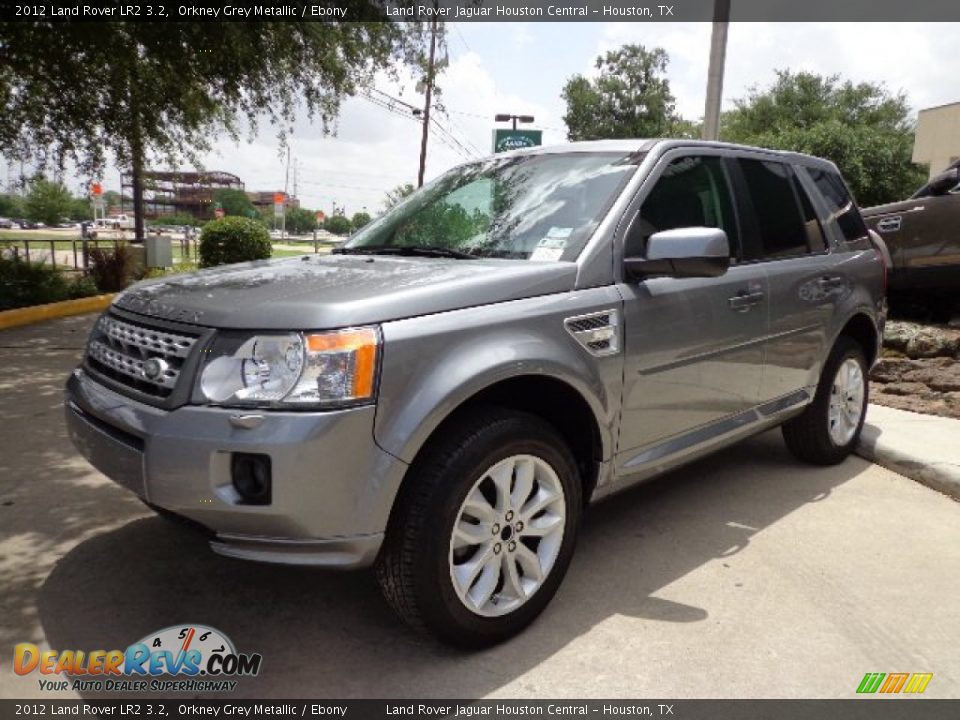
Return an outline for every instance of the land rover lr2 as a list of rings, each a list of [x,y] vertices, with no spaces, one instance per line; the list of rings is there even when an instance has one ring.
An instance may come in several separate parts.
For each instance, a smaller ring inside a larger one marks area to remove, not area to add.
[[[885,313],[885,266],[839,173],[831,162],[797,154],[694,141],[595,141],[506,153],[455,167],[369,225],[332,253],[254,262],[143,282],[120,295],[94,326],[83,359],[66,384],[66,413],[72,442],[95,467],[157,509],[205,529],[216,552],[235,558],[339,568],[373,567],[388,601],[404,620],[457,645],[482,646],[507,638],[531,622],[554,596],[571,559],[584,505],[778,424],[793,455],[814,464],[839,463],[852,451],[865,418],[868,370],[877,356]]]

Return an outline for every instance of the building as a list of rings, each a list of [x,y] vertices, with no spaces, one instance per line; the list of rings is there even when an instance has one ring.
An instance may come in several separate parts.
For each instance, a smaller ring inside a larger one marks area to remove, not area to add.
[[[250,191],[246,193],[252,204],[256,207],[258,211],[265,212],[263,211],[273,212],[275,195],[280,194],[284,195],[285,200],[284,204],[286,209],[294,209],[300,207],[299,199],[295,197],[280,191]]]
[[[944,171],[954,162],[960,159],[960,101],[951,104],[920,110],[918,119],[912,160],[917,164],[928,164],[930,178]]]
[[[220,171],[192,172],[170,171],[147,171],[143,173],[145,218],[153,218],[179,214],[191,215],[198,219],[205,219],[214,217],[214,204],[213,197],[216,191],[223,189],[232,189],[244,191],[244,183],[235,175]],[[132,175],[124,173],[121,177],[122,195],[133,197]]]
[[[258,211],[273,212],[275,191],[246,191],[244,183],[235,175],[221,171],[188,172],[180,171],[146,171],[143,178],[144,192],[145,218],[155,218],[174,215],[190,215],[198,219],[210,219],[214,217],[215,202],[214,198],[217,191],[225,189],[238,190],[244,192]],[[129,211],[133,206],[129,199],[133,194],[131,174],[123,173],[121,177],[122,193],[127,201],[121,204],[120,212]],[[287,209],[300,208],[299,198],[282,193],[286,199],[284,204]]]

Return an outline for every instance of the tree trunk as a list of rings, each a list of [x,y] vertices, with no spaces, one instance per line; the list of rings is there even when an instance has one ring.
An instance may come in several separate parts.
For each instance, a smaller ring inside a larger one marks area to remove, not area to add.
[[[139,130],[134,133],[136,138],[132,144],[131,151],[131,162],[134,220],[134,234],[135,242],[144,243],[144,209],[143,186],[143,149],[142,144],[139,140]]]
[[[131,78],[129,90],[130,124],[130,143],[134,222],[134,241],[143,244],[145,235],[144,224],[143,179],[144,148],[142,136],[136,70],[136,63]]]

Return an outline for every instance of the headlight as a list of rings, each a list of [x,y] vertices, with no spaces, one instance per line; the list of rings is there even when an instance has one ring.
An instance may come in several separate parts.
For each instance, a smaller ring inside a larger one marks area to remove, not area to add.
[[[358,328],[325,333],[307,334],[257,335],[247,339],[231,353],[219,356],[207,363],[201,375],[200,390],[206,399],[216,404],[237,405],[319,406],[326,407],[362,402],[373,398],[380,340],[376,328]]]

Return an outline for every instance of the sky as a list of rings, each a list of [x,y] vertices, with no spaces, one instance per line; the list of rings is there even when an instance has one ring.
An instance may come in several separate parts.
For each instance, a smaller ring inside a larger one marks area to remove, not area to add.
[[[447,111],[434,116],[462,147],[431,131],[426,168],[427,180],[471,157],[490,153],[495,113],[534,114],[545,144],[566,143],[562,87],[573,74],[592,75],[597,55],[629,43],[663,47],[670,56],[668,76],[680,116],[694,120],[702,119],[711,28],[709,23],[469,23],[448,23],[447,50],[450,64],[438,80],[441,104]],[[732,23],[729,31],[723,101],[725,109],[755,86],[762,88],[773,83],[775,69],[806,70],[857,81],[882,82],[893,92],[904,91],[913,110],[960,101],[960,60],[956,53],[957,24],[885,23]],[[393,113],[361,97],[346,98],[333,134],[325,135],[321,127],[302,118],[295,125],[290,142],[301,206],[330,212],[334,203],[351,214],[364,209],[374,215],[382,210],[385,192],[404,182],[416,183],[421,129],[419,121]],[[275,128],[263,126],[252,142],[221,139],[203,159],[205,168],[238,174],[249,190],[283,190],[286,172],[285,157],[280,157]],[[409,79],[398,81],[377,77],[376,89],[420,107],[424,101]],[[113,167],[103,179],[107,189],[119,189],[119,171]],[[67,177],[72,190],[82,186],[83,178]]]

